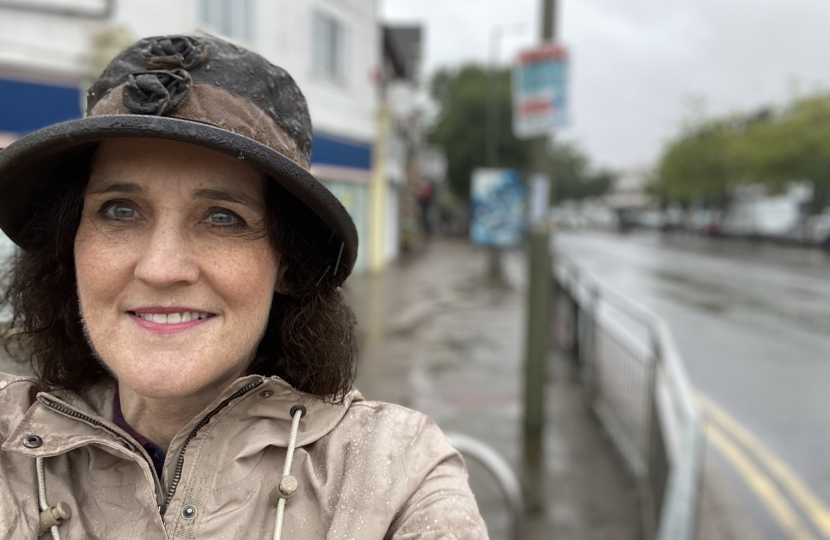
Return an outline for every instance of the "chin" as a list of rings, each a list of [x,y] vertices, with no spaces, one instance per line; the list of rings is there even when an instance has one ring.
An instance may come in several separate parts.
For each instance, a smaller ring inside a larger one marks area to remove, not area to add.
[[[238,371],[237,366],[221,366],[207,362],[201,355],[188,359],[178,355],[170,355],[162,354],[150,359],[146,357],[124,362],[114,362],[108,365],[120,383],[126,385],[136,393],[148,398],[165,399],[182,398],[196,394],[209,388],[216,393],[221,392],[228,383],[232,382],[233,374]]]

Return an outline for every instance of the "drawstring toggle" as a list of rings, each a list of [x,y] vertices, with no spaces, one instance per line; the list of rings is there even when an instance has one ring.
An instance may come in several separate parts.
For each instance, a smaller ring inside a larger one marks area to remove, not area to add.
[[[294,494],[298,487],[298,482],[296,478],[290,474],[284,476],[277,487],[273,490],[269,496],[269,501],[273,506],[277,506],[280,499],[289,499]]]
[[[38,536],[42,535],[53,527],[57,527],[64,521],[71,517],[71,509],[67,503],[59,502],[56,506],[50,507],[43,511],[39,515],[39,531]]]

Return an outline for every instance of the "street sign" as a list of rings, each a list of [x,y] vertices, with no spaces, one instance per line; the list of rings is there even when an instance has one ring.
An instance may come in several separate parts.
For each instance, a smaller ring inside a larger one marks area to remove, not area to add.
[[[505,169],[480,168],[473,171],[471,194],[471,224],[470,231],[472,243],[489,247],[511,247],[519,245],[522,241],[525,227],[525,190],[521,182],[518,171]]]
[[[548,44],[521,53],[514,68],[512,80],[513,90],[513,131],[517,138],[524,139],[548,136],[554,128],[564,126],[567,120],[567,75],[568,71],[567,52],[564,48],[557,45]]]

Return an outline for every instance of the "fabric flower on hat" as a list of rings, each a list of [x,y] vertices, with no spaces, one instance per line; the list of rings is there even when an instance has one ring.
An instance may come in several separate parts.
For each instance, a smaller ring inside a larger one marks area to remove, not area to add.
[[[123,91],[123,103],[130,111],[140,114],[156,115],[161,116],[176,109],[183,101],[192,87],[192,78],[184,68],[171,71],[160,70],[156,71],[133,72],[129,75]]]
[[[185,36],[177,36],[156,39],[148,42],[141,52],[147,59],[147,69],[181,69],[190,70],[201,64],[207,57],[207,46],[195,39]]]

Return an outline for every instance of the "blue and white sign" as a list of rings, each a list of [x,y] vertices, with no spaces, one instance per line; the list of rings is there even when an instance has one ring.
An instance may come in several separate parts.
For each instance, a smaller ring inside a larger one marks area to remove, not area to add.
[[[525,228],[525,190],[517,170],[481,168],[473,171],[471,191],[471,225],[470,229],[471,239],[475,244],[490,247],[511,247],[519,245],[522,241]]]
[[[554,128],[564,126],[567,120],[567,77],[568,67],[566,50],[559,46],[549,44],[521,53],[513,72],[513,130],[516,137],[523,139],[548,136]]]

